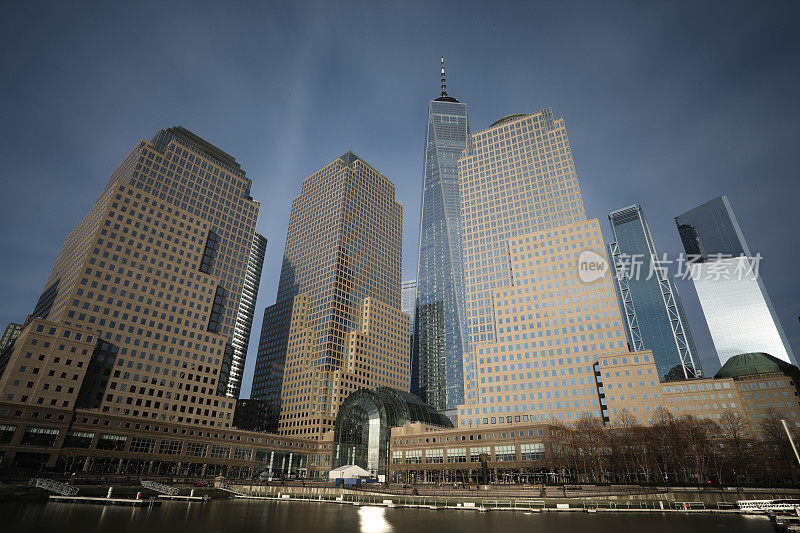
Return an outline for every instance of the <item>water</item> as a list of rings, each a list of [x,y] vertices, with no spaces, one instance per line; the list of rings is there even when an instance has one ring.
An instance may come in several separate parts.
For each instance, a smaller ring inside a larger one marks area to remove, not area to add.
[[[447,532],[482,533],[580,532],[603,533],[766,533],[774,531],[768,520],[734,516],[649,513],[645,515],[609,513],[557,513],[525,514],[521,512],[496,511],[484,513],[473,511],[405,509],[312,503],[229,500],[204,504],[168,502],[153,509],[73,504],[28,502],[0,502],[1,532],[6,533],[30,532],[45,533],[125,533],[129,532],[164,533],[306,533],[329,532],[380,533],[443,533]]]

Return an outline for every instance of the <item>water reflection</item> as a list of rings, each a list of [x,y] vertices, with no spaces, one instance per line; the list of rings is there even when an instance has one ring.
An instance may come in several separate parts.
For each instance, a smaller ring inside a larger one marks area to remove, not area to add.
[[[381,507],[361,506],[358,512],[359,516],[360,528],[360,533],[386,533],[391,531],[391,526],[386,519],[386,508]]]
[[[443,533],[449,531],[460,531],[488,533],[585,533],[770,533],[774,530],[768,520],[748,520],[737,516],[651,513],[626,516],[615,513],[545,513],[530,515],[512,512],[494,512],[482,513],[470,510],[435,511],[424,509],[387,508],[372,506],[357,507],[324,503],[285,502],[246,500],[229,500],[203,503],[164,502],[161,506],[150,509],[56,503],[13,501],[0,501],[0,533],[185,533],[327,533]]]

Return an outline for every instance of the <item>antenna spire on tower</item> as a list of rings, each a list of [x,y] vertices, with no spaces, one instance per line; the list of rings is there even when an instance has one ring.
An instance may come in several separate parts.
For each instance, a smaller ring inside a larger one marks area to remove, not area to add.
[[[446,98],[447,94],[445,80],[445,75],[444,58],[442,54],[441,59],[441,77],[442,89],[441,96]]]

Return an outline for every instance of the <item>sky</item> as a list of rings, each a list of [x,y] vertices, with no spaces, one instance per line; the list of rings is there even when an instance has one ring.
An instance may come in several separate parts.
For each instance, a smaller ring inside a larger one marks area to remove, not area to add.
[[[800,3],[788,1],[560,2],[341,1],[333,2],[6,2],[0,25],[0,184],[4,193],[0,217],[0,324],[23,320],[32,310],[67,234],[90,209],[114,169],[141,138],[151,139],[160,129],[180,124],[237,158],[253,182],[252,195],[262,204],[257,230],[269,239],[242,392],[248,398],[263,309],[275,301],[291,203],[305,178],[350,148],[392,180],[404,209],[403,278],[416,277],[423,148],[428,101],[439,95],[439,55],[446,55],[448,93],[467,104],[472,132],[483,129],[502,116],[548,108],[565,120],[588,216],[599,219],[609,241],[608,212],[636,203],[642,204],[659,252],[674,256],[682,250],[673,217],[720,194],[727,194],[752,251],[763,255],[760,272],[795,353],[800,356],[800,302],[798,225],[800,113]],[[719,366],[692,282],[677,282],[706,375],[713,374]]]

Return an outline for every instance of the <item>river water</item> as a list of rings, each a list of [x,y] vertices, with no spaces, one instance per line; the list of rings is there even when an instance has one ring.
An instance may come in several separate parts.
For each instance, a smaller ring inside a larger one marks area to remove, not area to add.
[[[444,533],[448,532],[481,533],[540,533],[553,532],[576,533],[584,532],[599,533],[767,533],[773,531],[770,522],[763,519],[737,516],[669,514],[659,513],[637,514],[605,513],[589,514],[576,512],[529,514],[519,511],[495,511],[489,512],[368,507],[323,503],[228,500],[218,500],[207,504],[169,502],[151,509],[59,503],[24,502],[0,502],[0,533],[50,533],[128,533],[305,533],[328,532],[381,533]]]

